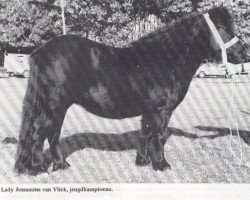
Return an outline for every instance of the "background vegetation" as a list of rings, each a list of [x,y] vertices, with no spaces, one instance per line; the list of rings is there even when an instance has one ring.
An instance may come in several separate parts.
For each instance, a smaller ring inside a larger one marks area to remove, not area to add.
[[[235,21],[240,32],[242,32],[245,39],[250,36],[250,0],[64,0],[65,5],[66,25],[68,34],[77,34],[86,37],[112,45],[117,46],[123,46],[148,31],[165,23],[169,23],[192,11],[208,9],[222,4],[230,8],[235,16]],[[31,48],[42,44],[54,37],[62,34],[62,26],[60,0],[0,0],[0,42],[3,49],[12,46],[20,48],[29,47],[27,51]]]

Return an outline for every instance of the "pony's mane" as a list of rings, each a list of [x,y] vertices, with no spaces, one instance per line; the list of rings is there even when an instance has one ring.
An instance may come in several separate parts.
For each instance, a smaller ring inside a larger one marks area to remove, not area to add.
[[[169,24],[159,28],[143,36],[136,41],[131,43],[143,42],[145,41],[149,41],[154,38],[161,38],[165,36],[178,25],[179,27],[183,26],[183,27],[190,24],[194,19],[195,18],[206,13],[209,13],[212,19],[218,20],[219,18],[224,23],[228,25],[231,25],[232,19],[232,17],[226,7],[220,6],[221,7],[216,7],[209,10],[206,10],[202,12],[198,11],[191,13]]]
[[[208,12],[212,21],[216,24],[215,25],[218,23],[223,24],[225,27],[232,28],[233,24],[233,19],[231,14],[227,8],[220,6],[222,7],[217,7],[210,10],[208,10]]]

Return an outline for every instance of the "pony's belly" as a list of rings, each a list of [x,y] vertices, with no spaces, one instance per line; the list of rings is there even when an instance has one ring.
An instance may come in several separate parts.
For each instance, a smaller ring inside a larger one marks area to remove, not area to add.
[[[89,91],[84,94],[83,99],[80,104],[88,111],[96,115],[107,118],[118,119],[133,117],[141,115],[141,110],[140,105],[136,99],[136,98],[131,95],[130,93],[126,93],[119,91],[114,92],[110,92],[107,88],[100,84],[98,86],[92,87],[89,90]]]
[[[135,107],[121,104],[119,105],[112,104],[114,105],[105,104],[105,102],[102,102],[102,104],[100,104],[92,102],[88,102],[88,103],[87,107],[86,104],[81,104],[86,110],[93,114],[97,115],[101,117],[112,119],[121,119],[133,117],[138,116],[142,114],[143,113],[139,111],[141,110]]]

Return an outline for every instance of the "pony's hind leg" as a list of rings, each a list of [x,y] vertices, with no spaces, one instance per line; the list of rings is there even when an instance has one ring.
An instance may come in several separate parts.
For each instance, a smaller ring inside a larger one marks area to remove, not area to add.
[[[38,173],[46,170],[43,163],[43,152],[44,142],[46,138],[46,135],[49,123],[50,123],[46,118],[44,113],[43,111],[35,121],[34,124],[34,132],[32,136],[32,140],[31,157],[31,167],[30,172],[35,175],[36,174]]]
[[[33,137],[35,140],[34,144],[32,148],[32,166],[34,171],[44,170],[45,163],[43,163],[43,144],[45,139],[48,138],[51,154],[52,154],[53,168],[54,171],[58,169],[64,169],[70,166],[63,157],[60,146],[59,142],[60,134],[61,129],[64,118],[69,105],[63,101],[63,97],[59,95],[54,93],[50,100],[44,108],[39,118],[35,123],[36,130],[34,133]]]
[[[57,94],[53,94],[54,98],[52,100],[49,105],[49,109],[51,114],[47,113],[47,118],[50,122],[50,126],[48,130],[47,137],[50,146],[50,150],[52,157],[53,167],[53,171],[55,171],[59,169],[65,169],[69,167],[70,165],[65,159],[62,153],[61,148],[59,141],[60,137],[61,129],[65,116],[67,110],[70,106],[71,105],[65,96],[58,93]]]

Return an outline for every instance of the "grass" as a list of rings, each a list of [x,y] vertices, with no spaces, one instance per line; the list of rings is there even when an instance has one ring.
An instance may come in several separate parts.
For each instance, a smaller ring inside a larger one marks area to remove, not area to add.
[[[16,149],[16,144],[0,143],[0,156],[1,160],[0,175],[0,183],[250,183],[250,168],[244,165],[238,166],[237,160],[232,155],[229,148],[230,134],[227,121],[230,103],[232,96],[232,86],[228,79],[194,79],[184,100],[173,114],[168,129],[173,133],[165,145],[165,156],[173,168],[164,172],[154,171],[151,165],[144,167],[135,166],[136,144],[140,129],[140,117],[120,120],[110,120],[101,118],[88,113],[81,107],[74,105],[68,111],[63,126],[61,136],[61,144],[64,154],[71,167],[66,170],[41,174],[35,177],[24,175],[18,176],[13,172],[14,156]],[[7,79],[0,79],[0,106],[1,110],[0,121],[0,140],[2,141],[7,137],[13,137],[18,138],[18,132],[20,124],[22,105],[27,79],[11,78]],[[250,127],[249,123],[250,113],[249,95],[250,91],[249,83],[250,78],[237,78],[235,97],[235,104],[244,155],[243,160],[245,164],[250,161]],[[239,150],[237,142],[237,134],[234,130],[232,147],[239,157]],[[230,120],[231,128],[236,131],[236,120]],[[47,142],[44,155],[49,155]]]

